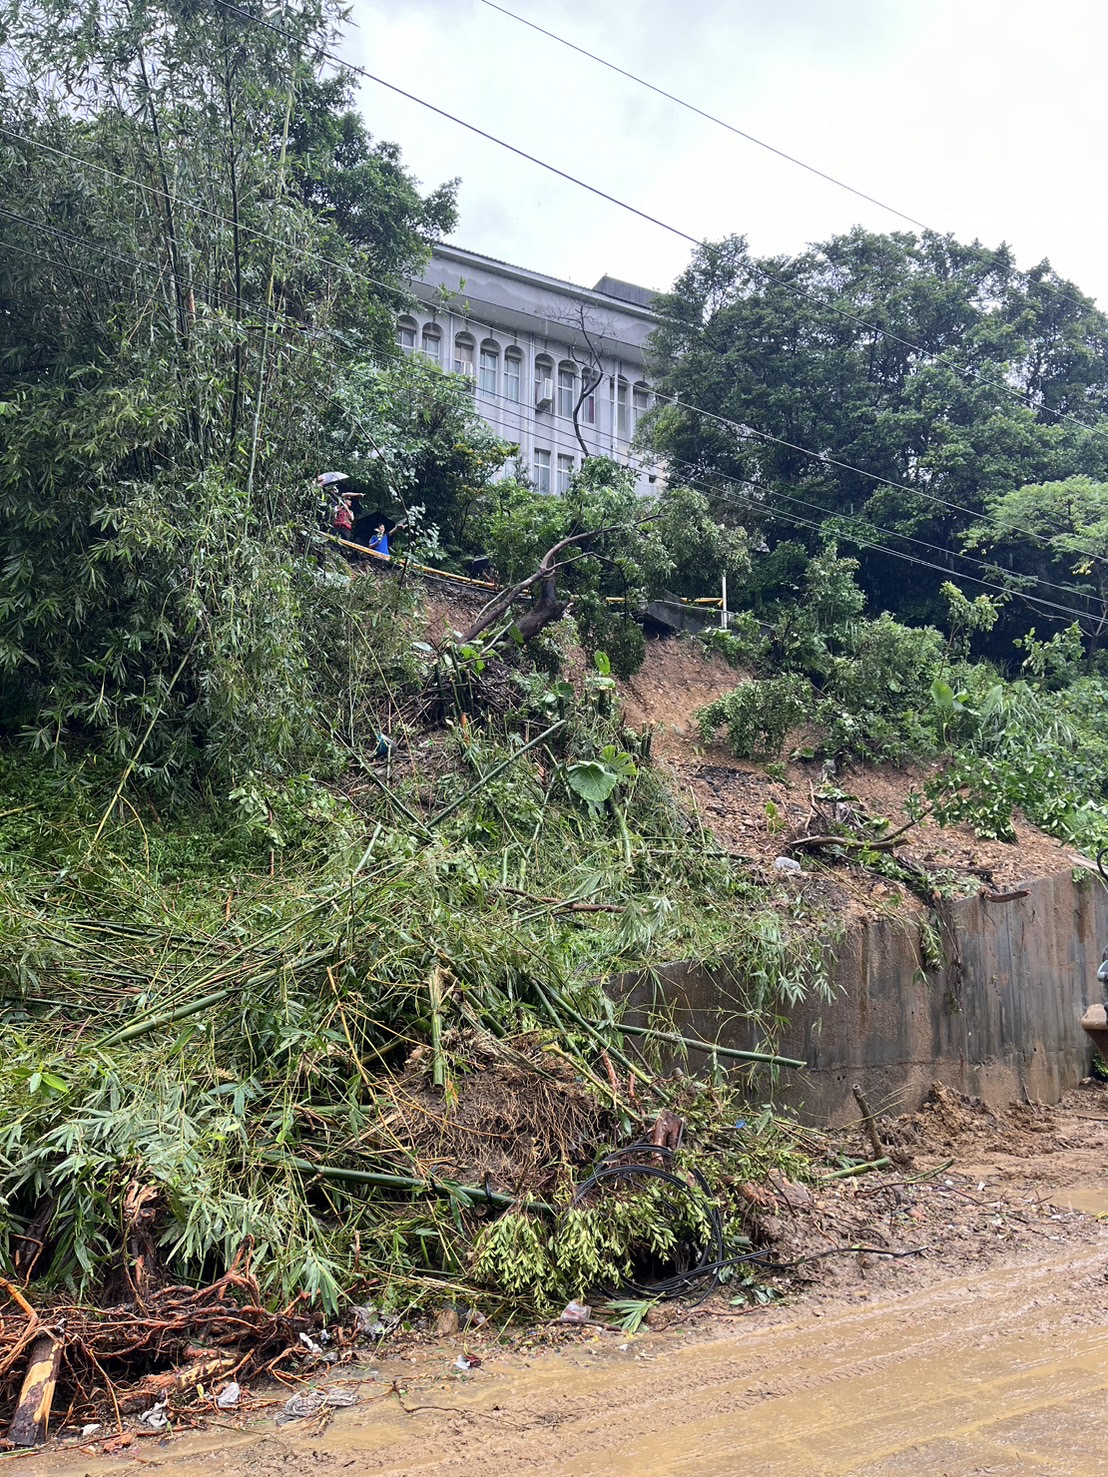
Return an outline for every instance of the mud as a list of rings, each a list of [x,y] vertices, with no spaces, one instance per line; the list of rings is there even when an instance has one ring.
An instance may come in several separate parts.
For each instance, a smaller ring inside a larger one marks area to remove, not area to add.
[[[321,1382],[358,1381],[359,1405],[337,1411],[324,1427],[310,1421],[278,1428],[273,1421],[287,1390],[252,1392],[253,1412],[191,1435],[138,1437],[116,1456],[78,1447],[12,1465],[37,1477],[95,1477],[143,1467],[180,1477],[275,1477],[276,1473],[455,1474],[697,1474],[921,1474],[1045,1473],[1080,1477],[1108,1472],[1103,1434],[1089,1412],[1108,1388],[1108,1318],[1103,1311],[1108,1252],[1108,1182],[1108,1091],[1089,1084],[1056,1109],[985,1113],[947,1099],[918,1126],[917,1143],[930,1139],[948,1152],[926,1182],[911,1182],[929,1163],[917,1155],[913,1172],[893,1171],[815,1191],[809,1230],[813,1243],[856,1240],[858,1207],[872,1206],[869,1244],[896,1245],[895,1228],[928,1251],[908,1259],[839,1258],[778,1304],[736,1307],[719,1297],[710,1311],[664,1310],[669,1322],[633,1336],[593,1329],[536,1329],[506,1349],[495,1331],[396,1348],[369,1368],[335,1370]],[[459,1351],[479,1349],[484,1363],[469,1374],[453,1369]]]

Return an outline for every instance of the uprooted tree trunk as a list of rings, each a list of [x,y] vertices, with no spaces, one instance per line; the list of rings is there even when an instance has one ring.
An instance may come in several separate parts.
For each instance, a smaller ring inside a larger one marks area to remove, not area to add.
[[[557,574],[561,570],[589,554],[579,547],[591,539],[616,531],[625,525],[614,525],[570,536],[560,541],[546,552],[533,573],[498,595],[483,608],[475,621],[461,637],[463,644],[471,642],[498,621],[524,595],[538,587],[538,597],[530,608],[517,622],[518,631],[526,643],[567,612],[571,601],[560,599],[557,593]],[[559,558],[567,549],[577,549],[575,553],[566,558]]]

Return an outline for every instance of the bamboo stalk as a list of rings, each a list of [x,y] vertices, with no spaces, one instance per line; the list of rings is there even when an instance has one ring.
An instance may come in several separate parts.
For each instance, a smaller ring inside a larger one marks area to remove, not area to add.
[[[428,981],[431,1015],[431,1044],[433,1059],[433,1082],[436,1087],[444,1088],[446,1081],[446,1065],[442,1042],[443,1020],[443,999],[442,970],[437,964],[432,968]]]
[[[433,828],[481,790],[491,781],[530,750],[539,745],[564,726],[567,720],[561,718],[535,738],[507,758],[496,765],[474,785],[432,817],[427,824]]]
[[[830,1173],[822,1177],[820,1183],[826,1183],[831,1181],[863,1174],[876,1169],[887,1167],[891,1162],[888,1157],[881,1157],[873,1161],[850,1166]]]
[[[426,1179],[315,1163],[303,1159],[263,1151],[258,1157],[264,1162],[280,1167],[292,1167],[303,1173],[342,1183],[362,1184],[392,1188],[422,1190],[455,1198],[464,1198],[475,1204],[484,1201],[506,1208],[517,1207],[553,1214],[558,1213],[556,1208],[540,1200],[507,1195],[481,1187],[467,1186],[441,1180]]]
[[[15,1447],[29,1448],[42,1444],[47,1439],[50,1411],[62,1354],[62,1340],[51,1333],[44,1333],[34,1342],[16,1410],[9,1427],[7,1440]]]
[[[746,1060],[804,1069],[807,1064],[803,1060],[787,1058],[773,1054],[732,1048],[691,1038],[678,1034],[620,1023],[616,1028],[621,1032],[655,1038],[669,1043],[681,1045],[710,1054],[741,1060]]]

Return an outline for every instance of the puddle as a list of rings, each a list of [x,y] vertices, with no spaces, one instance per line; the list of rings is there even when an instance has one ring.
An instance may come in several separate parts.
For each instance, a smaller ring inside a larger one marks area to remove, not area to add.
[[[1078,1187],[1051,1192],[1050,1202],[1060,1210],[1072,1210],[1091,1215],[1108,1217],[1108,1187]]]

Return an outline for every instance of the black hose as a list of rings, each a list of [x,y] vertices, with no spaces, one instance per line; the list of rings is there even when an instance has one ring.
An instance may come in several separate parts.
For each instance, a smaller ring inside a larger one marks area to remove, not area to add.
[[[922,1254],[930,1248],[920,1247],[897,1251],[861,1245],[849,1245],[824,1250],[785,1261],[774,1260],[768,1251],[753,1250],[727,1257],[724,1252],[722,1220],[711,1188],[703,1174],[693,1165],[683,1170],[688,1179],[653,1164],[618,1162],[634,1154],[652,1154],[673,1162],[677,1156],[674,1150],[647,1142],[641,1142],[608,1152],[599,1160],[597,1169],[576,1187],[570,1206],[576,1208],[591,1189],[610,1179],[650,1178],[674,1185],[690,1198],[701,1199],[710,1234],[693,1267],[649,1282],[629,1281],[619,1290],[665,1301],[690,1294],[702,1281],[705,1285],[692,1300],[691,1307],[703,1302],[717,1287],[722,1271],[744,1264],[775,1274],[791,1271],[808,1263],[839,1255],[866,1254],[898,1259]],[[604,1297],[615,1296],[612,1289],[599,1288]]]

